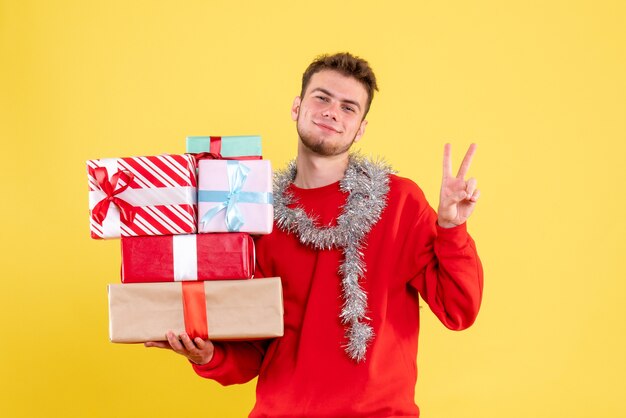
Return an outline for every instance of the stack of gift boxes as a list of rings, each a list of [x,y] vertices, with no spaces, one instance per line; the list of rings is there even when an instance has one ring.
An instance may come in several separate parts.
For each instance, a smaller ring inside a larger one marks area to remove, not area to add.
[[[251,235],[271,233],[273,223],[271,163],[261,158],[261,137],[232,136],[228,137],[188,137],[186,154],[87,160],[91,237],[97,239],[121,238],[121,284],[110,284],[108,288],[109,304],[109,333],[112,342],[127,343],[164,340],[167,332],[217,340],[241,340],[277,337],[283,335],[283,311],[281,283],[279,278],[253,279],[255,264],[254,242]]]

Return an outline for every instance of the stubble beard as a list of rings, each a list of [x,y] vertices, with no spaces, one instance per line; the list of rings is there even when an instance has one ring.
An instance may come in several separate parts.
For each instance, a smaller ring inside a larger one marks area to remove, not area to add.
[[[327,157],[340,155],[348,151],[356,140],[356,134],[348,144],[333,144],[321,139],[316,138],[311,134],[305,132],[300,128],[299,117],[296,124],[296,125],[299,138],[302,143],[307,149],[316,154]]]

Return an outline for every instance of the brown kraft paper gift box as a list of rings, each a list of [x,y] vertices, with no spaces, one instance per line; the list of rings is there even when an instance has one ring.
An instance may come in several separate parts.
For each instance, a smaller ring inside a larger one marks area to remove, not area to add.
[[[284,331],[282,290],[280,278],[262,278],[250,280],[231,280],[203,281],[204,285],[208,338],[216,340],[249,340],[278,337],[282,336]],[[165,340],[167,331],[171,330],[178,335],[186,330],[183,309],[182,282],[154,283],[110,284],[108,288],[109,304],[109,319],[110,341],[117,343],[134,343]]]

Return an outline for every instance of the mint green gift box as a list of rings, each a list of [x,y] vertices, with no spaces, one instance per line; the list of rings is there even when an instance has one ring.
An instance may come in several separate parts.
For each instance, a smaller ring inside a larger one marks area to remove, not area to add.
[[[248,135],[246,136],[188,136],[186,139],[186,153],[198,153],[209,152],[219,154],[223,157],[227,158],[232,157],[262,157],[261,135]]]

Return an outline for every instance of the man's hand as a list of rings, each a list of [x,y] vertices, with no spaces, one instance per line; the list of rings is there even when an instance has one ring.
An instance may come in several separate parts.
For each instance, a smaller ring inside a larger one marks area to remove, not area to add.
[[[475,179],[471,178],[467,181],[464,179],[469,169],[474,154],[476,149],[476,144],[471,144],[464,158],[456,177],[453,177],[452,171],[451,154],[451,148],[450,144],[446,144],[444,148],[443,169],[443,175],[438,212],[438,224],[444,228],[451,228],[463,224],[470,216],[480,195],[479,191],[476,187],[477,183]]]
[[[161,341],[143,343],[147,347],[155,347],[173,350],[175,352],[184,356],[194,363],[200,365],[206,364],[212,359],[214,351],[214,346],[212,342],[208,340],[204,340],[198,337],[193,340],[185,333],[180,334],[180,340],[171,330],[166,334],[167,342]]]

